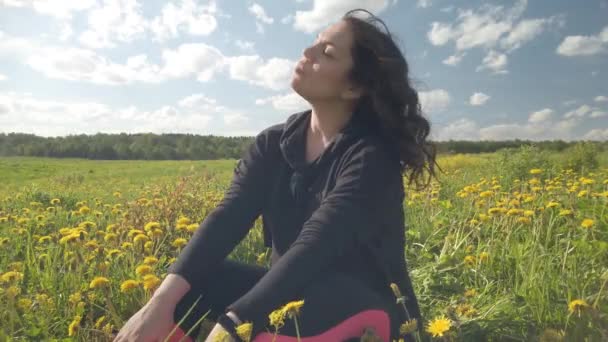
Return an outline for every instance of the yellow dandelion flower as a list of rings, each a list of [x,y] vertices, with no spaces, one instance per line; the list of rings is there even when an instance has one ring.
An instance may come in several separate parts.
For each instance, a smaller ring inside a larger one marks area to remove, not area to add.
[[[573,214],[571,210],[565,209],[561,209],[559,213],[559,216],[571,216]]]
[[[105,315],[101,315],[96,321],[94,325],[94,326],[96,329],[100,329],[105,321],[106,320],[106,316]]]
[[[33,302],[31,299],[27,298],[20,298],[17,303],[17,306],[23,311],[29,311],[32,306]]]
[[[468,298],[469,298],[473,297],[477,295],[477,293],[476,289],[469,289],[465,291],[464,296]]]
[[[463,262],[464,260],[465,265],[471,266],[475,264],[476,263],[476,259],[475,256],[471,255],[467,255],[466,257],[465,255]]]
[[[108,278],[99,276],[101,277],[95,277],[91,282],[89,286],[91,289],[95,289],[105,287],[109,285],[110,284],[110,280]]]
[[[178,238],[174,240],[172,244],[173,247],[180,248],[186,245],[187,244],[187,240],[183,238]]]
[[[145,265],[140,265],[136,267],[135,273],[139,276],[143,276],[152,272],[152,267],[144,264]]]
[[[149,291],[154,289],[160,285],[161,281],[156,275],[152,274],[148,274],[143,277],[143,286],[145,290]]]
[[[488,260],[490,255],[489,254],[488,252],[481,252],[479,256],[479,259],[481,262],[486,261]]]
[[[293,301],[286,304],[283,308],[286,314],[287,314],[291,317],[290,318],[298,314],[300,309],[304,304],[304,300],[300,300],[298,301]]]
[[[252,328],[253,327],[252,323],[248,322],[244,323],[243,323],[236,327],[236,331],[238,336],[244,341],[246,342],[250,342],[251,338]]]
[[[466,303],[462,303],[457,306],[455,310],[460,316],[465,316],[470,317],[474,315],[476,311],[470,304]]]
[[[133,242],[136,244],[148,241],[150,239],[144,234],[138,234],[133,238]]]
[[[581,227],[588,229],[594,226],[595,223],[594,220],[590,219],[584,219],[581,223]]]
[[[199,227],[199,224],[195,223],[187,225],[186,230],[191,233],[195,232]]]
[[[158,222],[148,222],[144,227],[144,231],[150,231],[157,228],[160,228],[160,223]]]
[[[84,215],[88,214],[90,212],[90,208],[86,206],[83,206],[79,208],[78,211],[79,214]]]
[[[60,199],[56,198],[53,199],[49,202],[53,205],[61,204],[59,203],[61,202]]]
[[[120,285],[121,292],[126,293],[138,287],[140,283],[139,282],[135,280],[130,279],[125,281]]]
[[[527,217],[531,217],[535,215],[535,214],[534,210],[524,210],[523,215],[523,216]]]
[[[213,342],[224,342],[231,341],[232,339],[232,338],[228,332],[225,330],[223,329],[218,331],[217,335],[214,336]]]
[[[7,283],[19,281],[19,280],[23,279],[23,273],[15,271],[11,271],[4,273],[0,278],[0,279],[3,283]]]
[[[280,329],[284,324],[285,316],[285,312],[281,309],[283,308],[280,308],[273,311],[269,314],[269,317],[270,325],[274,326],[276,330]]]
[[[70,324],[68,328],[68,336],[72,337],[75,336],[79,326],[82,317],[80,316],[75,316],[73,320]]]
[[[183,217],[181,217],[177,220],[177,224],[189,225],[191,222],[191,220],[189,218],[185,217],[181,216]]]
[[[21,289],[18,287],[13,285],[7,288],[5,294],[10,298],[15,298],[21,293]]]
[[[529,217],[521,216],[523,217],[518,217],[516,221],[519,223],[524,224],[531,224],[531,219]]]
[[[146,258],[145,256],[143,263],[147,265],[156,265],[154,264],[158,263],[158,259],[156,257],[152,256],[147,256]]]
[[[570,313],[576,313],[580,314],[581,311],[585,308],[589,307],[588,303],[585,300],[581,299],[576,299],[574,300],[573,300],[569,303],[568,308]]]
[[[412,333],[416,331],[417,329],[418,324],[417,319],[414,318],[405,322],[400,325],[400,335],[404,335]]]
[[[554,201],[550,201],[546,206],[546,208],[551,208],[556,207],[560,205],[560,203]]]
[[[537,168],[536,168],[529,170],[529,173],[533,175],[541,174],[543,171],[544,170]]]
[[[432,321],[428,323],[426,330],[429,333],[434,337],[439,337],[443,336],[445,332],[447,332],[450,328],[452,324],[450,320],[442,316],[442,317],[437,318]]]
[[[124,242],[121,244],[121,248],[127,250],[125,249],[129,249],[132,248],[133,244],[129,242]]]

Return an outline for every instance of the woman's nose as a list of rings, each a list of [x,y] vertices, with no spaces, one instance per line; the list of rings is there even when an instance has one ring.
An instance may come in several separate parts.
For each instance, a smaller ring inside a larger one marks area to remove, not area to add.
[[[313,60],[313,48],[311,47],[307,47],[306,49],[305,47],[303,54],[305,58],[309,60]]]

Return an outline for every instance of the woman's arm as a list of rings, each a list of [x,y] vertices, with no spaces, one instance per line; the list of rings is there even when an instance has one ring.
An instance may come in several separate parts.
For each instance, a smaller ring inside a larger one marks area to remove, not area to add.
[[[272,177],[269,177],[272,161],[266,154],[270,130],[266,129],[257,135],[254,142],[250,144],[245,152],[234,168],[232,181],[222,200],[205,218],[177,259],[169,269],[169,273],[181,276],[193,287],[213,279],[213,269],[223,261],[234,248],[247,234],[260,214],[269,192],[267,190]]]

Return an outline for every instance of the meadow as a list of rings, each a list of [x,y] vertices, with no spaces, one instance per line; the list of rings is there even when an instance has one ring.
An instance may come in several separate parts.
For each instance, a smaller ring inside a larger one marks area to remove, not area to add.
[[[606,152],[578,153],[551,153],[525,148],[504,153],[440,156],[439,163],[444,171],[426,190],[406,188],[406,258],[426,322],[403,322],[421,325],[419,340],[472,341],[607,341],[608,337],[608,160]],[[235,160],[189,161],[104,161],[13,157],[0,159],[0,340],[55,340],[104,341],[146,302],[194,231],[220,200],[231,179]],[[261,218],[229,257],[249,263],[268,264],[268,252],[263,248]]]

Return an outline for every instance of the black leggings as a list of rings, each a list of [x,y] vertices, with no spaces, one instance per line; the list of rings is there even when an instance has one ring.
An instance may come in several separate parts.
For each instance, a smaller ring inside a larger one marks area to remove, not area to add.
[[[395,337],[400,322],[395,321],[398,304],[388,300],[368,288],[358,280],[345,274],[335,274],[310,285],[303,293],[304,304],[301,308],[297,320],[300,336],[305,341],[358,341],[367,326],[372,326],[383,340],[390,341]],[[192,288],[178,303],[174,316],[175,323],[179,323],[198,298],[199,302],[180,325],[183,332],[188,332],[204,314],[210,310],[205,319],[216,320],[224,311],[226,307],[246,293],[267,272],[266,268],[225,259],[202,288]],[[296,337],[295,323],[290,319],[285,319],[285,325],[280,328],[275,342],[281,341],[281,336]],[[260,334],[252,337],[252,341],[267,341],[264,337],[275,332],[269,321]],[[200,325],[189,336],[196,337],[199,333]],[[291,340],[285,337],[284,341]]]

